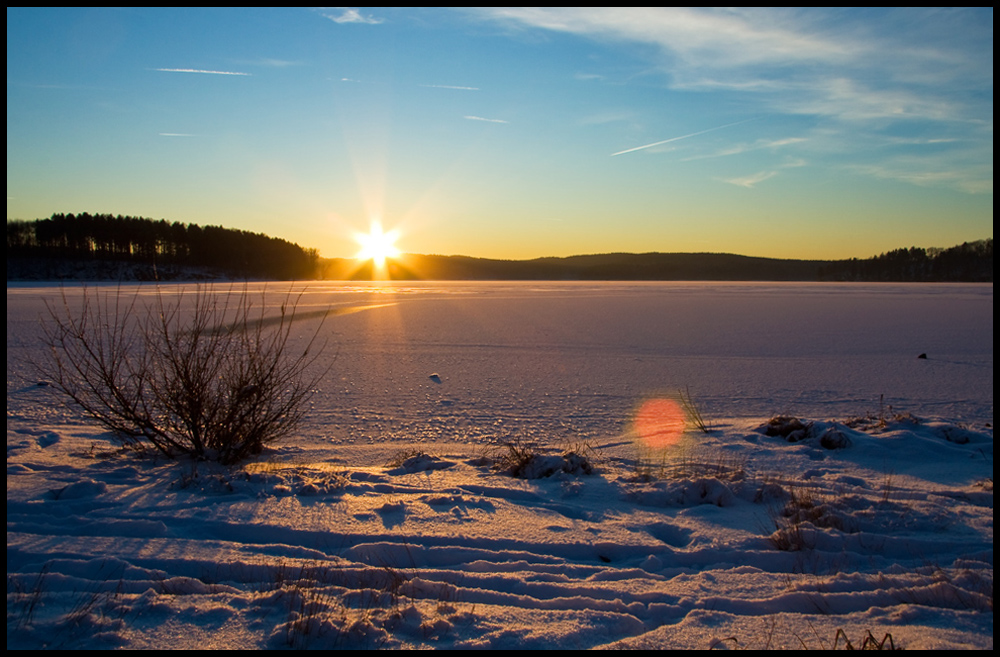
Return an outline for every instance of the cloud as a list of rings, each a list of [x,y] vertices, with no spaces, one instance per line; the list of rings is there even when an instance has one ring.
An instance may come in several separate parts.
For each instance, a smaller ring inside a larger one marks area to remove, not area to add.
[[[166,133],[162,132],[157,134],[158,136],[167,137],[195,137],[196,135],[189,133]]]
[[[747,188],[752,188],[757,184],[778,175],[776,171],[763,171],[752,175],[744,177],[727,179],[721,179],[725,182],[735,185]]]
[[[780,139],[759,139],[752,143],[741,143],[716,152],[698,155],[690,157],[684,158],[684,161],[690,161],[737,155],[764,149],[773,150],[782,147],[806,142],[807,138],[797,137],[789,137]]]
[[[790,137],[786,138],[773,140],[761,140],[756,143],[756,146],[762,148],[776,148],[788,145],[795,144],[807,141],[805,138],[797,137]]]
[[[495,123],[508,124],[508,121],[499,119],[487,118],[471,115],[467,115],[462,118],[469,120],[488,122]]]
[[[334,14],[322,12],[322,15],[339,24],[351,23],[362,24],[379,24],[383,22],[383,19],[378,18],[371,16],[364,16],[356,8],[343,8],[342,14]]]
[[[793,24],[791,15],[772,11],[712,10],[673,8],[642,8],[628,9],[608,8],[503,8],[483,10],[483,14],[493,19],[526,26],[566,32],[608,40],[633,42],[656,46],[665,51],[679,56],[672,66],[677,68],[704,69],[733,69],[753,64],[822,61],[844,61],[853,56],[852,44],[817,33],[813,33]]]
[[[807,166],[808,162],[802,158],[794,158],[786,161],[780,165],[783,168],[795,168]]]
[[[250,73],[212,70],[198,69],[174,68],[156,68],[155,71],[168,72],[206,74],[217,75],[240,76],[250,76]]]
[[[881,179],[894,180],[924,187],[947,187],[971,194],[993,194],[993,168],[955,166],[955,168],[934,170],[929,169],[924,162],[914,161],[895,160],[887,163],[864,165],[852,165],[847,168],[856,173]]]
[[[775,108],[789,113],[826,116],[853,122],[916,119],[939,121],[948,121],[962,115],[962,109],[955,99],[946,95],[930,95],[925,89],[878,88],[870,84],[844,77],[825,77],[808,84],[801,82],[789,85],[788,92],[773,102]]]
[[[743,106],[756,115],[774,118],[800,117],[813,123],[808,134],[811,165],[823,155],[854,161],[857,171],[923,185],[944,185],[972,193],[984,190],[992,176],[993,58],[993,8],[786,9],[616,8],[484,8],[473,13],[481,19],[516,30],[544,30],[572,34],[618,48],[644,63],[643,76],[658,70],[670,91],[720,95],[720,106]],[[931,145],[906,167],[898,167],[891,147],[904,147],[901,139]],[[739,145],[713,155],[728,155],[766,146]],[[761,182],[752,176],[728,181],[745,186]],[[615,153],[619,155],[668,143],[661,141]],[[989,175],[978,174],[979,168],[989,168]],[[951,166],[954,160],[970,166]]]
[[[498,8],[480,10],[480,17],[510,25],[571,33],[598,40],[653,48],[653,63],[669,76],[672,89],[737,91],[757,94],[783,112],[825,115],[847,119],[900,118],[954,119],[963,109],[956,99],[954,91],[992,87],[992,16],[969,10],[828,10],[656,8]]]
[[[477,87],[462,86],[444,85],[424,84],[419,85],[419,86],[427,88],[449,89],[452,90],[477,91],[481,90]]]

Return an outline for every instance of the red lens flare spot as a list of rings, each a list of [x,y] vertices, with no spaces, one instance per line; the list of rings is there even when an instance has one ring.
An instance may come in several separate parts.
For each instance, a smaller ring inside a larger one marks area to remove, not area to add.
[[[652,399],[643,403],[635,416],[635,428],[639,436],[648,447],[656,449],[668,448],[678,443],[685,429],[685,412],[678,402],[668,399]]]

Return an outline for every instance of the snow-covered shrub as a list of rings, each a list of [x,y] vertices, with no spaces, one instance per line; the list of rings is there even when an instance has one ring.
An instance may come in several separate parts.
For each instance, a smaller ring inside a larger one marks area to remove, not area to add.
[[[500,471],[513,477],[525,479],[538,479],[548,477],[561,472],[576,475],[588,475],[593,473],[593,466],[587,456],[570,449],[559,455],[544,455],[537,452],[533,446],[518,440],[507,444],[492,458],[494,470]]]
[[[760,426],[757,430],[768,436],[779,436],[786,439],[789,442],[797,442],[807,437],[812,424],[811,422],[803,422],[797,418],[790,416],[781,416],[780,415],[772,418],[767,422]]]
[[[824,448],[829,450],[849,448],[853,443],[849,434],[858,432],[851,432],[848,426],[832,422],[806,422],[791,416],[776,416],[756,429],[768,436],[777,436],[783,438],[790,443],[795,443],[805,441],[814,441]]]
[[[64,293],[62,307],[49,307],[49,320],[43,323],[43,338],[51,357],[39,367],[59,389],[129,446],[140,449],[150,447],[170,457],[185,453],[230,464],[261,451],[264,445],[290,435],[302,418],[313,386],[324,372],[313,369],[324,345],[317,344],[319,327],[301,347],[292,348],[292,330],[298,299],[287,294],[277,316],[266,317],[263,299],[257,309],[248,290],[198,288],[168,301],[159,287],[149,300],[139,292],[129,296],[122,291],[84,291],[82,308],[74,311]]]
[[[833,529],[847,533],[856,533],[859,527],[850,507],[850,499],[823,496],[812,490],[789,486],[787,500],[781,509],[772,508],[770,514],[775,530],[768,538],[776,549],[787,551],[795,551],[813,548],[813,534],[819,529]]]

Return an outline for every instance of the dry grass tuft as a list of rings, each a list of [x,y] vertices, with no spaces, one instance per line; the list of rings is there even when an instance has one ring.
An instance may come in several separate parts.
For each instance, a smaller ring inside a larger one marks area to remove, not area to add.
[[[678,399],[689,423],[703,433],[708,434],[713,430],[704,417],[698,404],[694,402],[691,396],[689,387],[685,387],[684,391],[679,391],[678,395]]]
[[[831,650],[837,650],[840,639],[843,639],[843,649],[848,650],[898,650],[890,633],[886,633],[881,640],[876,639],[870,630],[866,630],[864,637],[858,647],[855,647],[849,639],[845,631],[839,628],[836,633],[833,645]]]

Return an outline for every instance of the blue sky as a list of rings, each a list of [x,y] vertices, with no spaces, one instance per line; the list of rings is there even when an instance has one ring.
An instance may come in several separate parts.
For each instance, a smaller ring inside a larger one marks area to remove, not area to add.
[[[778,257],[860,258],[903,246],[947,246],[993,235],[993,10],[987,9],[465,9],[7,9],[7,217],[32,220],[58,212],[105,212],[232,227],[275,235],[319,250],[323,256],[352,256],[360,249],[353,236],[378,219],[403,251],[512,258],[619,251],[726,252]]]

